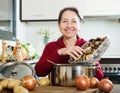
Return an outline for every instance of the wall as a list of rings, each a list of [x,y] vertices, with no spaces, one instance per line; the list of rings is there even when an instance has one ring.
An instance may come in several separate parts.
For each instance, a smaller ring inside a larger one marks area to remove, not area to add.
[[[81,37],[83,37],[87,39],[93,38],[99,36],[109,36],[111,43],[110,47],[109,48],[103,57],[120,57],[120,53],[119,50],[120,52],[119,46],[120,48],[120,44],[118,40],[120,40],[119,33],[120,35],[120,24],[119,22],[115,20],[116,21],[97,21],[93,20],[95,21],[86,21],[82,24],[81,25],[81,29],[80,33],[79,33]],[[29,43],[33,44],[37,51],[40,56],[42,53],[42,51],[44,47],[43,39],[39,33],[38,34],[38,30],[41,28],[44,29],[48,28],[51,33],[53,33],[54,33],[54,35],[52,34],[52,35],[49,41],[55,40],[56,39],[61,35],[58,28],[57,23],[58,22],[32,22],[28,23],[20,22],[19,17],[19,0],[17,0],[17,19],[16,17],[17,25],[17,39],[21,40],[23,42],[31,42]]]

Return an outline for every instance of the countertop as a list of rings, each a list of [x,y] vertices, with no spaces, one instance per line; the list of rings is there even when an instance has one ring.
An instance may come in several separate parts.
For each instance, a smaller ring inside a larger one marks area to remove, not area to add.
[[[36,64],[34,63],[38,62],[39,59],[35,59],[33,60],[25,60],[21,61],[29,64]],[[17,62],[15,61],[9,61],[7,62],[5,63],[13,62]],[[0,59],[0,65],[4,64],[2,63]]]
[[[32,92],[31,90],[30,93],[98,93],[98,89],[97,88],[93,89],[88,89],[83,91],[79,90],[78,90],[74,87],[69,87],[55,86],[48,86],[46,87],[39,87],[35,88]],[[111,92],[112,93],[119,93],[120,89],[119,90],[120,86],[119,84],[114,84],[114,86]],[[14,93],[12,92],[14,91],[5,89],[1,92],[0,93]]]

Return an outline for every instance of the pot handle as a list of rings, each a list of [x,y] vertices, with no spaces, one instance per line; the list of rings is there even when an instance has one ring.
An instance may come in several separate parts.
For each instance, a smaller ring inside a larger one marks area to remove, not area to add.
[[[88,66],[89,69],[100,69],[102,67],[98,66]]]
[[[48,59],[47,60],[48,62],[54,64],[52,65],[56,65],[57,64],[52,61]]]

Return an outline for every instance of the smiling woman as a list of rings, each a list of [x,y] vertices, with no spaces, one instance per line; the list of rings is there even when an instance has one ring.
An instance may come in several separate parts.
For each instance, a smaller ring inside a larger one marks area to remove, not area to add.
[[[80,23],[81,19],[78,11],[77,8],[73,7],[67,7],[63,9],[62,9],[59,14],[58,19],[58,25],[59,29],[62,34],[62,36],[57,39],[59,40],[51,42],[50,42],[46,45],[42,55],[37,63],[36,62],[35,68],[36,74],[39,76],[45,76],[49,74],[53,69],[54,67],[55,66],[47,61],[48,60],[49,60],[55,63],[56,64],[69,64],[68,60],[72,57],[72,58],[76,59],[77,58],[84,53],[85,53],[85,50],[80,47],[87,42],[86,41],[86,40],[82,38],[79,35],[78,37],[78,33],[80,30]],[[97,78],[102,79],[104,75],[103,74],[101,67],[99,70],[97,69],[95,74]],[[96,65],[100,65],[98,61]]]

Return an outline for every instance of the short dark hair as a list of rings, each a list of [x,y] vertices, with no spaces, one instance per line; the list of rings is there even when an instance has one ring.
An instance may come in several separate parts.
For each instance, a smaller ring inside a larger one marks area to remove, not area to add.
[[[75,12],[80,20],[82,20],[82,18],[80,17],[78,9],[75,7],[65,7],[67,8],[63,8],[60,12],[58,18],[58,25],[60,23],[62,16],[63,13],[68,10]]]

